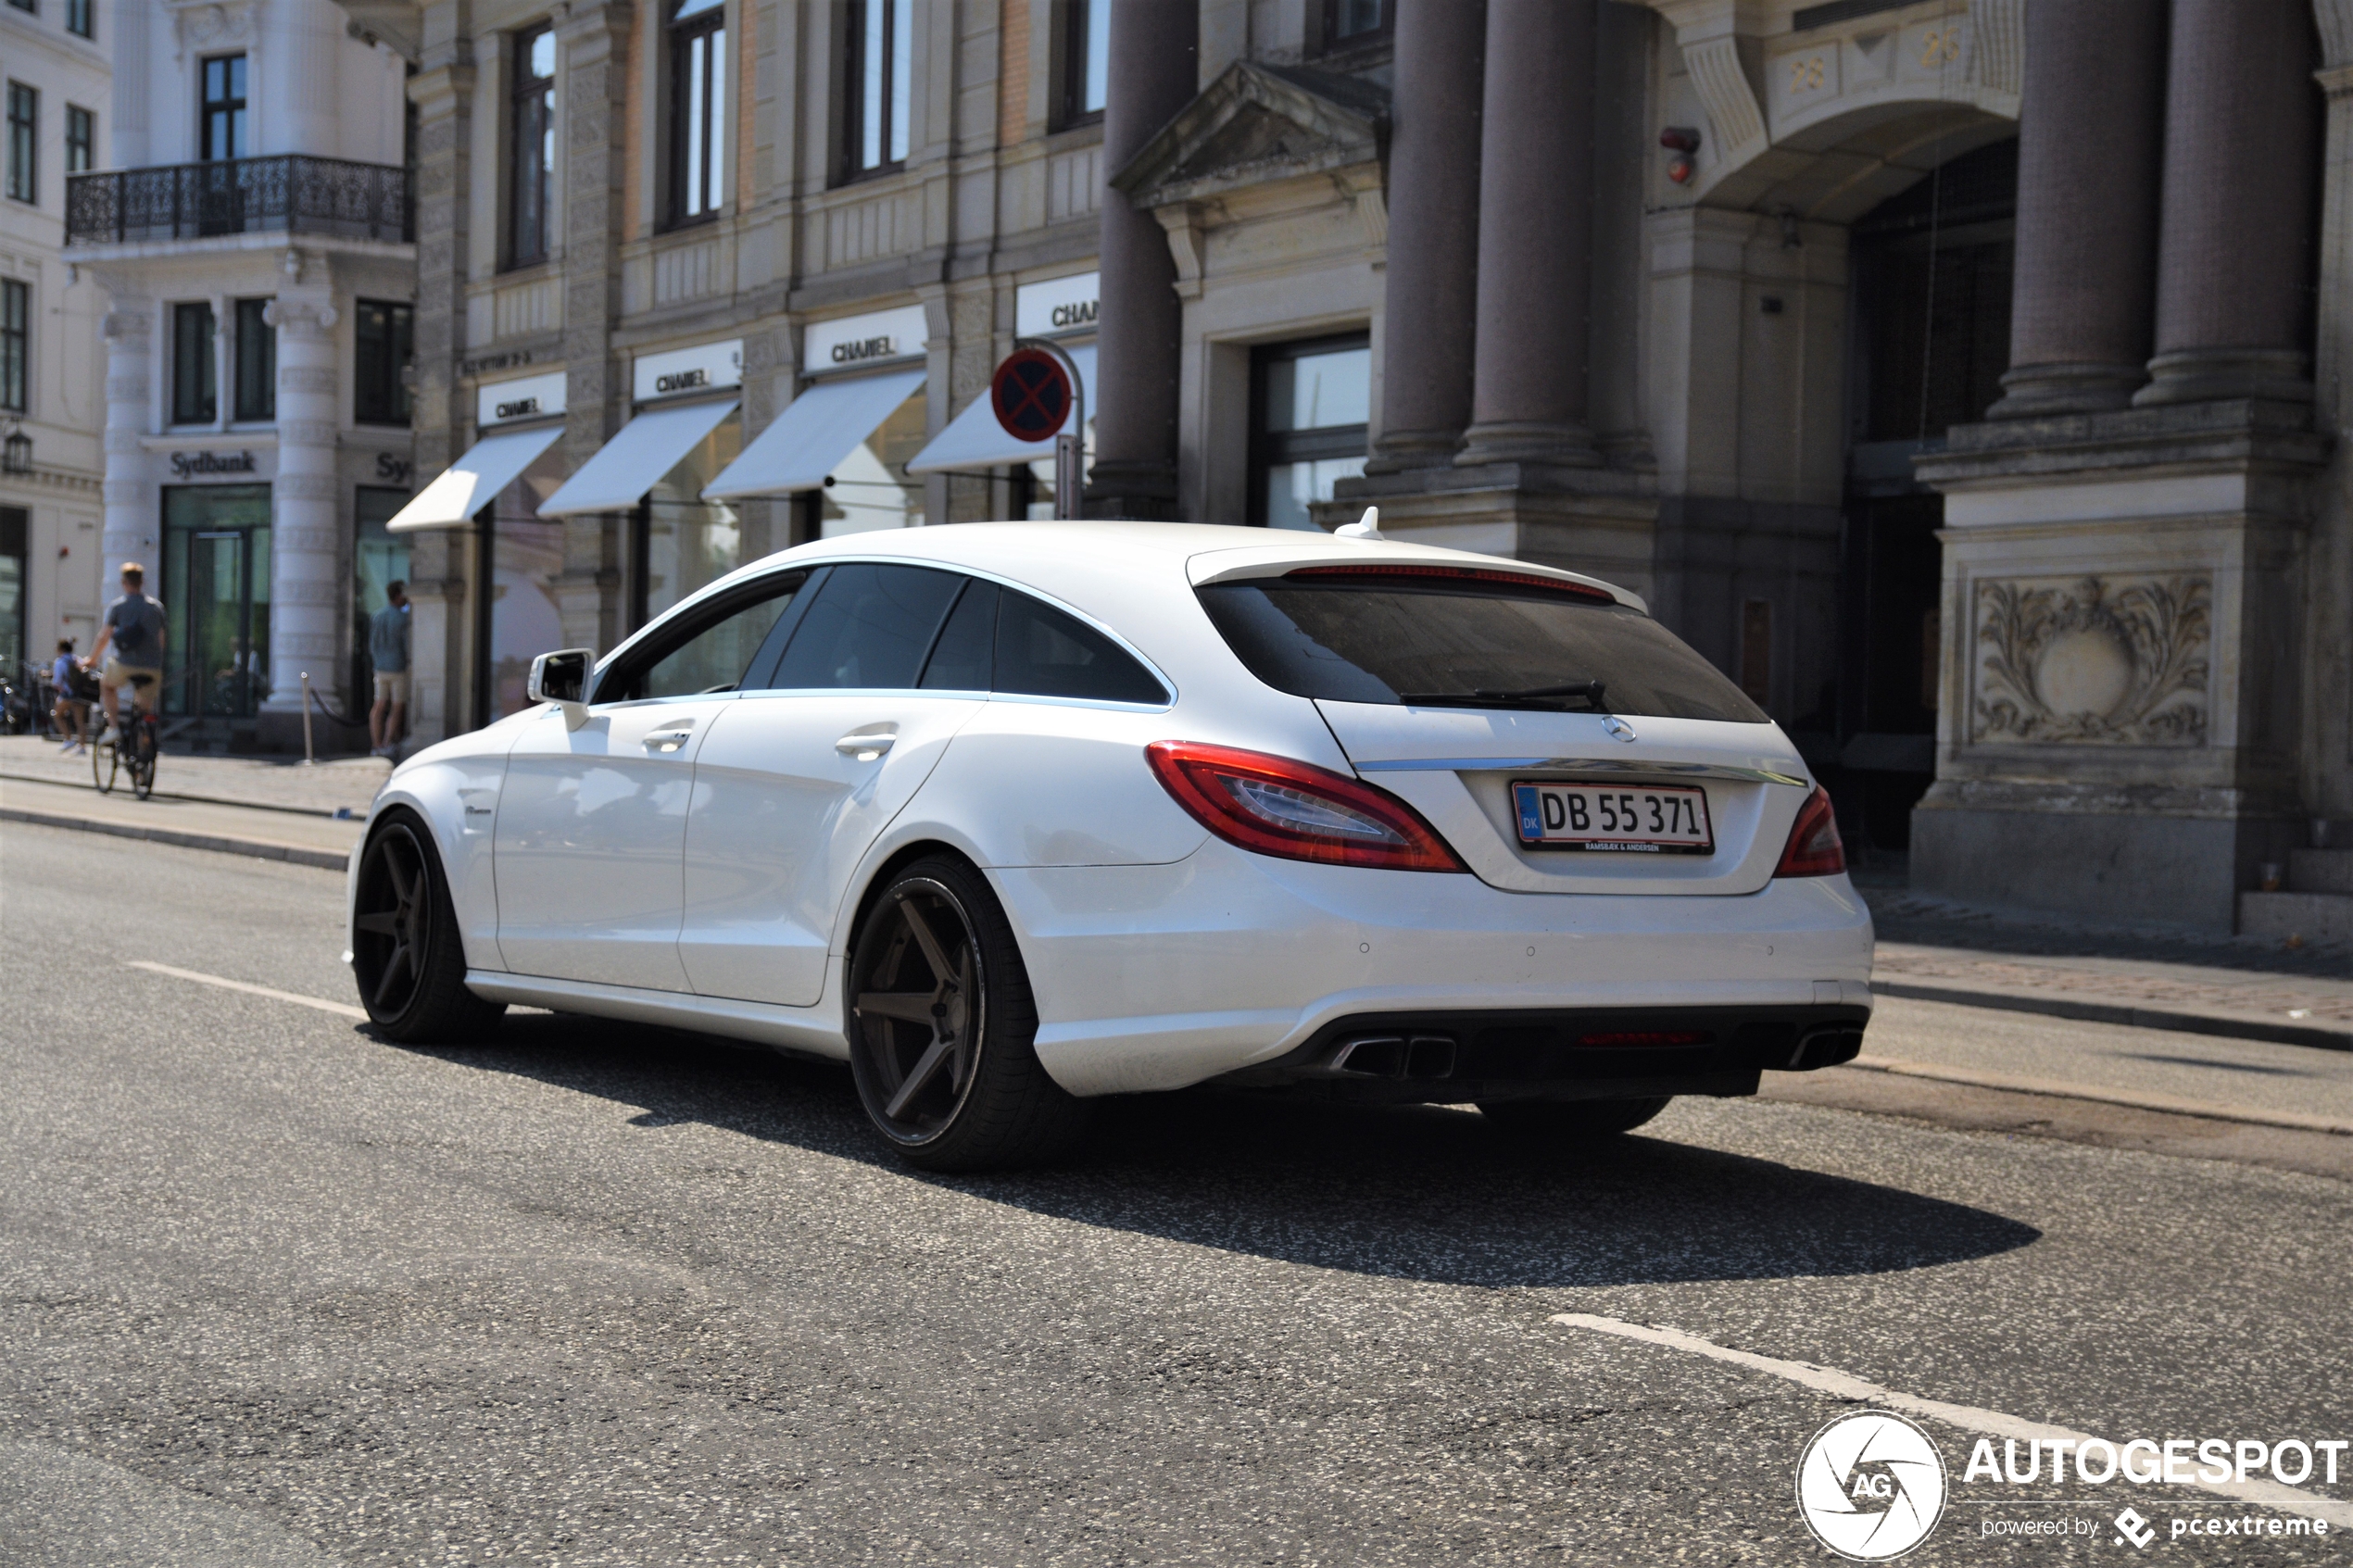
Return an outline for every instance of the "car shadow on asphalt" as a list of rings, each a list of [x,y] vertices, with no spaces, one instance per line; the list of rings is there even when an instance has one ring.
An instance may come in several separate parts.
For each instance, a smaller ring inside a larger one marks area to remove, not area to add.
[[[651,1129],[690,1122],[850,1160],[1047,1216],[1307,1265],[1428,1282],[1493,1286],[1580,1286],[1883,1273],[1967,1261],[2015,1250],[2040,1239],[2035,1227],[1988,1210],[1885,1185],[1675,1140],[1671,1107],[1659,1135],[1639,1133],[1579,1148],[1546,1147],[1504,1134],[1466,1107],[1352,1108],[1205,1089],[1101,1101],[1087,1144],[1057,1167],[1012,1174],[941,1177],[908,1169],[880,1147],[865,1123],[847,1070],[678,1032],[572,1016],[532,1013],[510,1017],[496,1041],[476,1048],[423,1053],[641,1108],[628,1124]]]

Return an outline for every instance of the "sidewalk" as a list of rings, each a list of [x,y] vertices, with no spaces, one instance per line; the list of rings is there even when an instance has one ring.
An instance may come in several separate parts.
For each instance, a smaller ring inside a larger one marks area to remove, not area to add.
[[[157,762],[157,797],[206,801],[230,806],[332,817],[340,809],[363,819],[376,792],[392,769],[389,759],[352,757],[305,766],[296,759],[180,755],[167,749]],[[60,756],[57,745],[37,736],[0,736],[0,778],[78,787],[96,798],[88,755]]]
[[[0,822],[67,828],[341,871],[366,827],[364,811],[346,820],[313,812],[275,810],[157,795],[143,802],[124,785],[105,796],[94,790],[86,771],[79,786],[0,776]]]

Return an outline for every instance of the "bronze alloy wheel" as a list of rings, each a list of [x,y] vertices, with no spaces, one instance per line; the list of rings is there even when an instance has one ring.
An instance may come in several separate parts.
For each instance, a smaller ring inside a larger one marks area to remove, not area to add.
[[[909,877],[894,885],[861,948],[851,997],[856,1022],[853,1061],[862,1097],[880,1129],[896,1141],[918,1145],[937,1137],[953,1119],[975,1080],[988,1023],[986,968],[968,917],[952,891],[938,882]]]
[[[406,1043],[468,1040],[489,1029],[505,1010],[505,1005],[478,999],[465,986],[466,963],[454,911],[435,849],[421,821],[404,808],[391,810],[372,832],[361,859],[352,922],[352,963],[359,995],[372,1022],[388,1037]]]
[[[861,1101],[880,1135],[909,1162],[938,1172],[1005,1169],[1050,1160],[1068,1148],[1085,1128],[1088,1108],[1056,1085],[1036,1057],[1037,1007],[1013,929],[986,878],[962,859],[937,855],[909,865],[875,896],[849,963],[849,1033],[853,1074]]]

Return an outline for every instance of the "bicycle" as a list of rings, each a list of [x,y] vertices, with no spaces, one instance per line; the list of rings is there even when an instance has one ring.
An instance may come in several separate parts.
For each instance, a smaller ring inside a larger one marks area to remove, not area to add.
[[[133,674],[128,677],[133,688],[128,717],[108,727],[89,745],[95,786],[100,793],[110,793],[120,773],[127,770],[136,797],[143,800],[151,796],[159,747],[160,721],[155,712],[135,700],[138,695],[157,681],[153,675]]]

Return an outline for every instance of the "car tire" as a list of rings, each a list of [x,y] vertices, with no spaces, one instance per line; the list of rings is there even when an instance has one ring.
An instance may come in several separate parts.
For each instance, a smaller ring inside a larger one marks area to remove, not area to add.
[[[912,1166],[943,1173],[1013,1169],[1045,1162],[1066,1151],[1084,1132],[1090,1108],[1055,1085],[1034,1052],[1038,1017],[1026,970],[1003,909],[981,874],[961,859],[937,855],[912,863],[895,874],[874,901],[849,956],[847,1020],[853,1075],[862,1107],[883,1140]]]
[[[353,926],[353,968],[363,1005],[378,1031],[401,1044],[450,1044],[474,1042],[497,1025],[507,1005],[480,999],[465,986],[466,960],[444,869],[428,829],[412,811],[395,808],[370,832],[356,888]]]
[[[1664,1110],[1672,1097],[1662,1096],[1635,1098],[1573,1100],[1526,1099],[1478,1103],[1480,1112],[1499,1128],[1516,1135],[1583,1139],[1600,1138],[1624,1134],[1649,1122]]]

